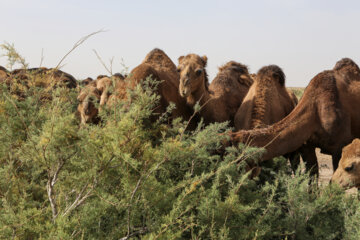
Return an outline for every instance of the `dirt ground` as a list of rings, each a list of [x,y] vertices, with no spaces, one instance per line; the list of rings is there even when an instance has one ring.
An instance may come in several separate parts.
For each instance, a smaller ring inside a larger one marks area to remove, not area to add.
[[[319,184],[321,185],[325,185],[329,184],[329,182],[332,176],[333,172],[332,159],[330,155],[328,155],[320,153],[320,149],[317,148],[316,151],[316,155],[318,160],[319,166]],[[356,194],[357,192],[357,188],[352,188],[345,191],[349,194]]]
[[[319,168],[319,173],[320,171],[319,178],[319,184],[323,185],[327,185],[329,182],[332,176],[333,172],[332,159],[330,155],[328,155],[320,153],[320,149],[318,147],[316,150],[316,155],[318,160]]]

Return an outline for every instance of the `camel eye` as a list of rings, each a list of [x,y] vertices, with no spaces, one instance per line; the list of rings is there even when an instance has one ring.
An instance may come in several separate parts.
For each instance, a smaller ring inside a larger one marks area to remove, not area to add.
[[[345,168],[345,171],[350,172],[354,169],[354,163],[351,164],[351,165]]]
[[[196,69],[196,75],[199,76],[200,76],[203,70],[202,69],[198,69],[197,71]]]

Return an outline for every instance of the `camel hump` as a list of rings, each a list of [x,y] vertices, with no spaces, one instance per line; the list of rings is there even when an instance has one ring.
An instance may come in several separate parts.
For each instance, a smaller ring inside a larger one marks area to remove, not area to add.
[[[335,71],[339,71],[343,69],[347,69],[350,68],[355,69],[359,71],[359,67],[358,66],[352,59],[348,58],[343,58],[337,62],[336,63],[333,69]]]
[[[102,75],[98,75],[96,79],[101,79],[109,76],[105,75],[101,74]]]
[[[286,77],[283,71],[279,66],[275,65],[270,65],[268,66],[262,67],[258,72],[256,76],[257,76],[257,79],[261,81],[262,80],[269,79],[269,78],[273,80],[278,82],[281,86],[285,86],[285,81]]]
[[[360,81],[360,71],[359,67],[352,59],[348,58],[343,58],[336,63],[333,69],[334,73],[338,73],[345,78],[345,81],[349,82],[355,80],[356,80]]]
[[[223,65],[224,66],[219,67],[219,71],[223,71],[228,69],[231,70],[235,71],[240,73],[247,74],[249,73],[248,68],[247,66],[238,62],[234,61],[230,61]]]
[[[143,63],[146,63],[151,65],[155,67],[156,70],[162,70],[167,69],[176,72],[176,66],[173,62],[164,51],[158,48],[156,48],[154,49],[148,53],[143,61]]]
[[[35,76],[39,76],[43,79],[44,83],[43,82],[44,87],[52,85],[52,81],[55,85],[57,83],[61,83],[65,84],[66,87],[71,88],[76,88],[77,86],[77,81],[72,75],[55,68],[49,68],[41,67],[39,68],[35,68],[23,69],[25,68],[20,69],[16,69],[11,72],[11,75],[18,79],[23,80],[30,80],[29,76],[31,75]]]
[[[219,68],[219,73],[226,71],[233,71],[241,75],[239,76],[241,77],[237,78],[237,79],[241,85],[245,85],[245,86],[249,87],[252,85],[253,81],[251,77],[250,76],[249,71],[247,66],[241,63],[234,61],[230,61],[220,67]]]
[[[117,73],[113,74],[113,77],[118,80],[125,80],[126,76],[125,76],[120,73]]]

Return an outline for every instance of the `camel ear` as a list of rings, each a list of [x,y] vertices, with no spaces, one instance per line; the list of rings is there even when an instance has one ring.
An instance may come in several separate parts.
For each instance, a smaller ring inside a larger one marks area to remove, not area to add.
[[[201,57],[202,60],[204,64],[204,67],[206,67],[207,63],[207,56],[205,55]]]
[[[178,62],[181,63],[181,62],[184,58],[184,56],[180,56],[178,59]]]
[[[244,80],[248,80],[249,78],[246,74],[242,74],[241,73],[240,78]]]

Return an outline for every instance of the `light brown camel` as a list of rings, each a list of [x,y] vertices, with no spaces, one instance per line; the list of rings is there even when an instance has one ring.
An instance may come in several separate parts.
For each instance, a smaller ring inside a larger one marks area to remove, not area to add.
[[[331,182],[339,184],[342,188],[349,188],[353,186],[360,188],[360,139],[357,138],[352,141],[352,143],[343,148],[342,152],[342,156],[339,163],[339,166],[335,172],[332,177]]]
[[[265,127],[279,121],[289,114],[294,108],[296,106],[297,102],[285,87],[285,75],[281,68],[275,65],[270,65],[262,68],[257,73],[253,83],[243,101],[235,116],[235,129],[238,130],[242,129],[244,130]]]
[[[206,70],[207,58],[206,56],[201,57],[195,54],[187,54],[189,55],[179,57],[178,62],[179,60],[178,70],[180,74],[180,83],[179,87],[180,95],[185,98],[188,105],[193,107],[198,101],[201,107],[200,115],[204,120],[205,124],[216,122],[230,121],[230,126],[234,126],[234,117],[239,107],[253,82],[245,65],[232,61],[219,68],[219,72],[209,86]]]
[[[77,99],[79,103],[77,109],[77,113],[80,118],[81,124],[84,125],[88,123],[92,123],[96,124],[99,123],[98,110],[98,109],[95,104],[100,102],[101,94],[101,92],[97,89],[96,84],[96,80],[89,82],[84,88],[81,89],[81,90],[77,98]]]
[[[111,94],[110,88],[118,82],[124,81],[124,77],[120,74],[110,77],[103,75],[98,76],[96,80],[91,80],[88,78],[83,81],[87,81],[86,85],[81,89],[77,99],[79,102],[77,110],[81,120],[81,124],[92,123],[99,123],[99,118],[97,117],[98,113],[101,109],[108,101]],[[99,105],[99,110],[96,106],[97,102]]]
[[[243,142],[258,147],[265,147],[266,153],[262,156],[262,160],[267,160],[293,151],[301,147],[304,143],[308,150],[307,164],[307,168],[318,169],[314,147],[320,147],[323,153],[332,155],[334,169],[337,169],[338,164],[341,154],[342,147],[348,144],[355,138],[360,136],[360,112],[356,106],[360,105],[360,70],[357,64],[350,59],[345,58],[337,62],[333,70],[325,71],[320,73],[313,78],[306,89],[303,96],[294,110],[285,118],[271,126],[263,129],[249,130],[244,130],[236,132],[230,134],[233,143]]]

